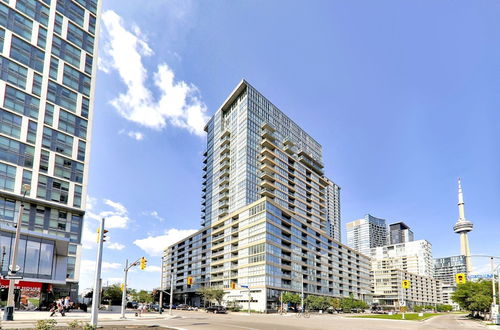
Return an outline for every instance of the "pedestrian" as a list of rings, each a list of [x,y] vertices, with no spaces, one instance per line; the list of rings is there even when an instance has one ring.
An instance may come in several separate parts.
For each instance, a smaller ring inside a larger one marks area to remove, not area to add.
[[[58,299],[54,304],[54,306],[50,309],[51,315],[50,313],[50,317],[54,316],[55,313],[58,312],[62,315],[60,316],[65,316],[64,308],[62,299]]]
[[[70,307],[70,298],[68,295],[66,298],[65,296],[63,307],[65,312],[68,312]]]

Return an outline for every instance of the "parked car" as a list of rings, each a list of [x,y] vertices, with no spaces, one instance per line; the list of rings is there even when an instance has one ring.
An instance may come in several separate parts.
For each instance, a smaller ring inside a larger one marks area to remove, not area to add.
[[[151,309],[155,311],[159,311],[159,304],[153,304],[149,306],[150,308]]]
[[[190,311],[198,311],[198,307],[189,306],[188,309]]]
[[[213,314],[217,314],[219,313],[223,314],[227,313],[226,307],[218,305],[214,305],[214,306],[207,307],[206,310],[207,314],[209,312],[215,313]]]
[[[177,306],[177,310],[188,310],[190,306],[186,304],[181,304]]]
[[[132,302],[127,302],[127,303],[126,307],[128,308],[137,309],[138,307],[138,303],[134,301],[130,301]]]

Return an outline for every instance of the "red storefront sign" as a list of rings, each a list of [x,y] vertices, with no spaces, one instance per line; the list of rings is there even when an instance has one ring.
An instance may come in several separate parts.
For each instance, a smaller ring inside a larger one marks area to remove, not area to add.
[[[41,292],[42,287],[42,283],[38,282],[20,281],[15,280],[15,289],[20,289],[24,292],[30,292],[28,291],[35,292]],[[9,280],[0,279],[0,289],[8,289],[9,285]]]

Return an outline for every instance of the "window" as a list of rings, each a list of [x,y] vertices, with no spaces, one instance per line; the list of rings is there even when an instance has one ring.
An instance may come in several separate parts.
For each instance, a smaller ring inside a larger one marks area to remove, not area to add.
[[[54,246],[53,242],[49,243],[44,241],[41,245],[40,253],[39,272],[38,270],[39,275],[45,275],[50,277],[52,273],[52,264],[54,257]]]
[[[5,36],[5,30],[0,28],[0,49],[4,50],[3,49]]]
[[[22,185],[27,184],[31,186],[32,175],[32,171],[24,169],[23,168]]]
[[[15,180],[16,174],[16,167],[1,163],[0,164],[0,189],[6,190],[9,191],[14,191]]]
[[[20,65],[4,57],[0,56],[0,79],[4,80],[13,85],[22,89],[25,89],[26,85],[27,73],[27,69]]]
[[[85,10],[71,1],[65,0],[57,0],[57,5],[56,10],[60,12],[62,14],[78,24],[83,27],[85,12]]]
[[[14,221],[15,209],[16,204],[15,200],[8,199],[1,197],[0,198],[0,220],[9,221]]]
[[[89,108],[89,104],[90,102],[88,98],[84,97],[82,97],[82,101],[81,114],[82,117],[88,118]]]
[[[63,157],[56,155],[55,162],[54,175],[58,177],[80,183],[84,182],[83,181],[83,173],[84,165],[76,161]]]
[[[37,46],[41,48],[45,48],[46,44],[47,34],[47,30],[44,28],[40,26],[39,29],[38,33]]]
[[[91,79],[86,75],[68,65],[64,66],[63,80],[63,84],[88,96],[89,96],[90,92]]]
[[[58,75],[58,68],[59,60],[56,58],[52,56],[50,62],[49,77],[54,80],[57,81]]]
[[[78,185],[75,185],[74,193],[73,206],[75,207],[79,207],[80,209],[81,205],[82,191],[82,187]]]
[[[85,158],[86,142],[81,140],[79,140],[78,145],[78,150],[77,159],[84,162]]]
[[[4,107],[5,107],[18,113],[26,115],[36,119],[38,117],[39,99],[19,90],[9,86],[6,86],[5,92]]]
[[[52,49],[52,53],[67,62],[76,67],[80,67],[80,57],[81,51],[76,47],[70,44],[66,41],[62,39],[57,36],[54,36],[53,41]]]
[[[92,54],[93,50],[94,38],[88,33],[81,29],[71,22],[68,22],[67,40],[68,40],[87,52]]]
[[[54,30],[57,34],[61,35],[62,30],[63,18],[61,15],[56,13],[55,17],[55,21]]]
[[[12,58],[33,69],[37,71],[43,72],[44,52],[40,50],[28,43],[13,35],[11,44],[10,55]]]
[[[72,155],[73,138],[70,136],[57,131],[47,127],[44,127],[43,133],[42,146],[50,150],[70,156]]]
[[[44,123],[51,126],[53,125],[53,120],[54,106],[51,104],[47,103],[46,102]]]
[[[96,14],[97,10],[97,0],[74,0],[78,3],[84,7],[89,10],[94,14]]]
[[[20,138],[21,127],[22,123],[22,117],[14,114],[10,112],[0,109],[0,133],[2,133],[18,139]]]
[[[0,160],[13,163],[22,166],[30,168],[33,166],[34,148],[30,146],[20,142],[11,139],[6,137],[0,136]]]
[[[39,180],[38,184],[37,197],[45,199],[49,201],[61,202],[62,203],[67,203],[68,199],[69,183],[65,181],[59,180],[43,175],[39,175]]]
[[[48,84],[47,95],[47,100],[48,100],[70,111],[75,112],[76,110],[77,94],[69,89],[51,81],[50,80]]]
[[[27,40],[31,40],[31,33],[33,26],[33,22],[29,19],[26,18],[4,4],[0,3],[0,25],[8,29],[21,36]]]
[[[27,142],[34,144],[35,144],[36,140],[37,123],[33,121],[30,120],[28,124],[28,131],[27,138]]]
[[[41,94],[42,80],[42,76],[36,73],[35,72],[33,78],[32,93],[38,96],[42,95]]]
[[[47,173],[49,164],[50,154],[48,151],[42,149],[40,159],[40,164],[39,168],[40,172]]]
[[[85,65],[85,72],[88,74],[92,74],[92,70],[93,60],[92,56],[91,56],[88,54],[86,54]]]
[[[36,0],[16,0],[16,8],[30,17],[34,19],[42,24],[46,26],[48,25],[49,9],[40,2]]]
[[[61,110],[59,116],[59,121],[58,128],[63,131],[81,138],[86,138],[87,124],[86,120],[72,114],[68,112]]]

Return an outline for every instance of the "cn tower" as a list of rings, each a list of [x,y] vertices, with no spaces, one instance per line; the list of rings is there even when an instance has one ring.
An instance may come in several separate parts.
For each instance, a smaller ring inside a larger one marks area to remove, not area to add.
[[[460,235],[460,245],[461,255],[464,255],[466,258],[466,265],[467,271],[469,274],[472,270],[472,266],[470,254],[469,242],[467,233],[473,230],[473,224],[465,218],[465,211],[464,204],[462,187],[460,177],[458,180],[458,201],[459,217],[456,223],[453,228],[455,232]]]

